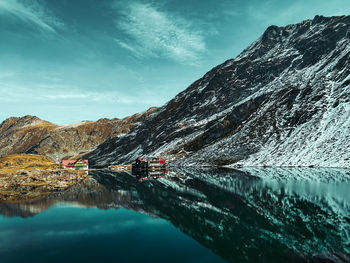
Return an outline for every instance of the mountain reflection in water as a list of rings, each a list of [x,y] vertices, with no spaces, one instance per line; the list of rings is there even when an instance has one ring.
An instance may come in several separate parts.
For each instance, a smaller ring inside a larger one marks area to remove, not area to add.
[[[7,216],[31,217],[59,202],[64,202],[89,207],[96,207],[105,209],[121,207],[165,219],[189,236],[227,261],[232,262],[350,262],[350,172],[342,169],[309,169],[262,169],[218,170],[175,169],[168,173],[146,174],[115,173],[108,171],[94,171],[93,176],[97,182],[86,182],[65,192],[53,194],[41,200],[23,204],[0,204],[0,213]]]

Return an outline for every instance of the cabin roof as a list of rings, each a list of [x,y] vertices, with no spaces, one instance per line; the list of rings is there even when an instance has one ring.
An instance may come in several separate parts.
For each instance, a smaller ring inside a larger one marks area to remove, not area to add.
[[[78,159],[80,160],[62,160],[62,165],[66,167],[79,167],[88,166],[88,160]]]

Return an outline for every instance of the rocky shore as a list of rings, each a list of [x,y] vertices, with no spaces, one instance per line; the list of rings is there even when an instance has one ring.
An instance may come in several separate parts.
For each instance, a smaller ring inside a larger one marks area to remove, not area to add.
[[[24,154],[22,155],[12,155],[0,158],[0,202],[15,202],[32,201],[43,197],[53,192],[62,191],[88,178],[88,177],[85,171],[81,171],[64,169],[60,169],[58,165],[51,159],[45,156]]]

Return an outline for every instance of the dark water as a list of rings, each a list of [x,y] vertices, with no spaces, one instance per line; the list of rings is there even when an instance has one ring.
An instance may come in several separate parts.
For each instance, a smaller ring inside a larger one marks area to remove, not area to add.
[[[206,170],[172,170],[169,174],[149,174],[135,175],[105,171],[94,172],[95,182],[86,182],[63,193],[56,193],[31,203],[9,204],[0,203],[0,262],[182,262],[350,262],[350,171],[338,169],[292,169]]]

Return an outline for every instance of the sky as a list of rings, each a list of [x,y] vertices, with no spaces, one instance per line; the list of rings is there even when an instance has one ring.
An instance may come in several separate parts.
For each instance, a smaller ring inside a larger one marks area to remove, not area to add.
[[[346,0],[208,0],[160,0],[156,1],[134,0],[0,0],[0,122],[12,116],[34,115],[57,124],[64,124],[103,118],[120,118],[144,111],[153,106],[161,106],[202,76],[213,67],[235,57],[263,34],[266,28],[271,25],[284,26],[312,18],[316,15],[347,15],[350,11],[350,2]]]

